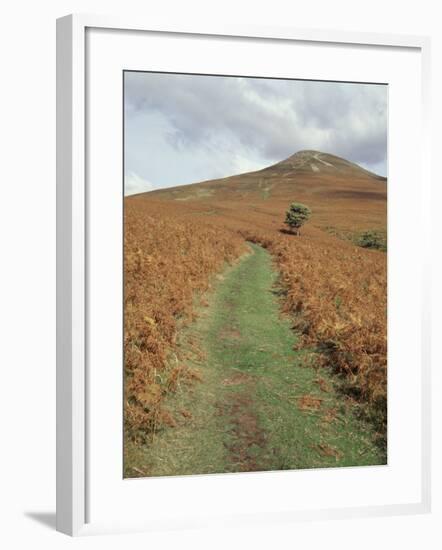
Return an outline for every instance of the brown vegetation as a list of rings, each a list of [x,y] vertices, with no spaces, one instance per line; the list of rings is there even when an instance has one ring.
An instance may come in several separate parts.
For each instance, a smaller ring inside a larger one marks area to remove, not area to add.
[[[230,262],[244,252],[244,244],[240,237],[218,227],[209,227],[194,221],[190,222],[178,221],[155,208],[147,209],[135,201],[126,201],[125,216],[125,281],[124,298],[125,320],[124,347],[125,369],[125,419],[126,435],[133,439],[141,439],[164,425],[173,425],[175,420],[164,406],[164,395],[176,390],[178,383],[185,384],[199,377],[199,373],[187,367],[183,358],[174,353],[178,328],[192,319],[195,296],[209,289],[211,275],[222,270],[225,262]]]
[[[178,379],[184,381],[196,376],[173,353],[179,322],[191,319],[194,295],[208,289],[211,275],[222,270],[224,263],[238,257],[244,250],[244,239],[259,243],[271,252],[281,275],[285,310],[293,316],[295,329],[302,334],[301,345],[318,349],[323,363],[341,374],[345,391],[363,405],[382,435],[386,434],[387,358],[387,275],[386,254],[380,251],[364,249],[339,236],[372,229],[386,235],[386,186],[384,181],[354,167],[340,166],[335,157],[323,155],[322,159],[340,169],[320,171],[293,167],[285,162],[262,171],[205,183],[126,198],[125,239],[125,318],[126,426],[132,438],[156,429],[159,423],[173,423],[172,419],[162,405],[162,398],[167,391],[173,391]],[[314,212],[301,237],[286,234],[283,230],[284,211],[293,200],[307,204]]]
[[[375,422],[380,432],[385,432],[386,425],[387,359],[387,286],[386,255],[381,252],[366,250],[311,229],[302,239],[291,238],[285,235],[275,237],[251,233],[248,238],[261,243],[269,249],[275,258],[280,270],[282,283],[286,290],[284,309],[294,316],[294,328],[302,334],[301,345],[318,346],[324,364],[345,375],[345,386],[347,391],[361,402],[369,405],[368,413]]]

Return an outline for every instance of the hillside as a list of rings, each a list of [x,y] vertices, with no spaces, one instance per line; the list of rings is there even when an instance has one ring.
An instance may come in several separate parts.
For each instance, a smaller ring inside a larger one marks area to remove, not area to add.
[[[124,229],[125,241],[125,472],[129,477],[145,475],[308,467],[316,466],[385,463],[387,424],[387,254],[354,245],[360,231],[371,230],[387,235],[387,180],[341,158],[316,151],[302,151],[264,170],[126,197],[125,201]],[[288,205],[295,201],[307,204],[314,214],[297,237],[287,232],[283,222]],[[288,323],[284,329],[275,312],[280,308]],[[289,345],[275,351],[276,335]],[[302,351],[300,369],[294,372],[299,357],[291,353]],[[296,430],[288,436],[287,425]],[[302,441],[305,432],[312,440]]]
[[[249,213],[252,218],[256,218],[255,213],[278,220],[282,218],[289,202],[296,201],[308,204],[313,210],[312,224],[318,227],[347,232],[370,229],[375,229],[384,232],[386,228],[386,208],[387,192],[386,179],[342,158],[330,154],[310,150],[298,152],[278,163],[258,171],[182,186],[158,190],[138,195],[131,200],[144,199],[166,201],[186,205],[182,210],[216,214],[230,218],[241,212],[243,218],[245,213]]]

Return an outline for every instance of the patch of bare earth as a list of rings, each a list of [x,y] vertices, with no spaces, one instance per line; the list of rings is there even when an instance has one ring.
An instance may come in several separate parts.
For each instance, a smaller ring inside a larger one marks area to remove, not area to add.
[[[335,448],[327,444],[322,443],[320,444],[312,446],[318,451],[321,456],[328,457],[332,457],[338,460],[342,457],[342,453]]]
[[[227,419],[230,426],[230,434],[229,443],[224,443],[229,453],[229,459],[235,470],[241,472],[260,471],[265,469],[258,459],[266,445],[267,438],[265,432],[260,426],[255,410],[251,380],[246,374],[238,373],[222,381],[224,386],[236,386],[249,382],[246,388],[231,393],[224,401],[217,404],[219,415]]]
[[[315,396],[309,395],[304,395],[298,399],[298,408],[302,411],[316,411],[320,409],[323,400]]]
[[[221,331],[219,335],[220,339],[227,340],[239,340],[241,337],[241,332],[237,330],[230,328],[226,328]]]
[[[242,373],[237,373],[232,376],[224,379],[223,379],[221,383],[224,386],[234,386],[242,384],[249,381],[250,379],[251,378],[247,375]]]

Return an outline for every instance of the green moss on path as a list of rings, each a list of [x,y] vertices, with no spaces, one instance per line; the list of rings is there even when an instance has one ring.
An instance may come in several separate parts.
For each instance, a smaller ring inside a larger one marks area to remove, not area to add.
[[[132,450],[128,475],[174,475],[225,472],[253,471],[384,464],[387,459],[375,444],[372,429],[355,417],[356,405],[339,392],[334,376],[327,369],[315,367],[315,354],[310,350],[294,351],[298,336],[291,330],[290,321],[281,315],[275,274],[268,251],[256,245],[251,245],[251,253],[225,272],[215,286],[207,308],[203,309],[197,322],[184,332],[181,344],[184,352],[189,352],[190,343],[196,342],[206,356],[202,361],[193,356],[193,363],[202,372],[203,380],[192,387],[182,386],[168,403],[177,418],[182,418],[178,425],[157,435],[150,445]]]

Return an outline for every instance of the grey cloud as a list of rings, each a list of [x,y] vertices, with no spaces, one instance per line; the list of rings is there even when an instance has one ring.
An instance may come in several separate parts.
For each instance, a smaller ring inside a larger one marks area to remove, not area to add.
[[[339,155],[366,166],[386,169],[387,125],[387,90],[385,86],[342,83],[278,80],[151,73],[125,73],[126,129],[138,128],[130,137],[134,145],[138,136],[143,140],[142,130],[134,120],[144,112],[161,118],[164,128],[161,137],[165,149],[176,150],[182,157],[194,155],[202,161],[210,163],[210,156],[214,154],[221,165],[225,164],[226,176],[233,165],[226,154],[228,150],[235,152],[242,158],[249,157],[252,164],[264,166],[282,159],[301,149],[316,149]],[[144,176],[150,179],[147,167]],[[207,168],[208,177],[214,177]],[[147,125],[144,132],[150,132]]]

